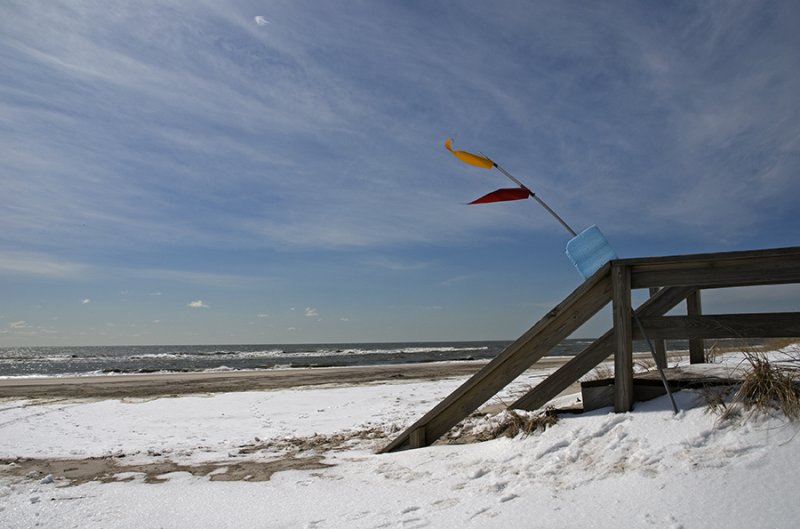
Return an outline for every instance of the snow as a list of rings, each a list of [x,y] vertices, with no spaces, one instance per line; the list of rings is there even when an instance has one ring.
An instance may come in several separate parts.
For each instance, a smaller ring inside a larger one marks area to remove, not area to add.
[[[443,445],[377,456],[374,452],[463,382],[463,378],[445,380],[305,388],[266,392],[230,393],[172,398],[50,402],[10,401],[0,402],[0,458],[75,459],[110,456],[122,466],[167,461],[187,465],[220,464],[212,474],[223,475],[230,464],[319,456],[328,467],[279,471],[264,480],[212,481],[212,476],[170,471],[159,484],[146,483],[143,472],[124,472],[108,482],[92,481],[72,485],[59,474],[0,475],[0,527],[168,528],[224,527],[374,528],[455,527],[581,527],[726,528],[796,527],[800,506],[793,494],[800,484],[797,469],[800,452],[799,427],[777,414],[723,421],[708,411],[699,392],[685,391],[675,394],[681,412],[675,416],[666,397],[639,404],[633,413],[614,414],[608,408],[581,415],[563,414],[556,425],[527,437],[506,438],[466,445]],[[542,377],[531,373],[508,391],[520,391]],[[472,418],[470,428],[489,427],[497,418]]]

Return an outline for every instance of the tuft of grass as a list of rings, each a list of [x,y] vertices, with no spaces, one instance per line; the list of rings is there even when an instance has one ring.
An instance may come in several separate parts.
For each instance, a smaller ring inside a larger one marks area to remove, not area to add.
[[[496,439],[503,436],[513,438],[521,434],[527,436],[539,431],[544,431],[558,422],[558,416],[556,410],[549,406],[543,413],[536,415],[529,415],[521,414],[514,410],[506,410],[503,420],[487,434],[487,438],[482,440]]]
[[[585,376],[582,380],[584,381],[601,380],[615,377],[614,376],[614,369],[613,364],[607,363],[601,363],[592,371]]]
[[[634,368],[638,367],[640,371],[646,372],[655,369],[657,365],[655,361],[651,358],[644,359],[634,359]]]
[[[708,412],[719,415],[723,417],[728,417],[733,413],[728,404],[734,391],[734,386],[717,386],[705,385],[701,391],[701,395],[706,405]]]
[[[743,379],[730,400],[730,404],[725,403],[727,395],[723,390],[706,398],[710,410],[720,414],[721,418],[725,419],[733,417],[743,411],[750,415],[757,415],[779,410],[791,421],[800,420],[800,372],[795,368],[771,362],[764,354],[749,352],[744,355],[750,365]]]
[[[762,351],[781,351],[793,345],[800,343],[800,338],[771,338],[769,339],[765,339],[761,347]]]
[[[718,342],[714,342],[710,347],[705,347],[704,354],[705,363],[710,364],[717,363],[718,360],[723,353],[722,349],[719,346]]]

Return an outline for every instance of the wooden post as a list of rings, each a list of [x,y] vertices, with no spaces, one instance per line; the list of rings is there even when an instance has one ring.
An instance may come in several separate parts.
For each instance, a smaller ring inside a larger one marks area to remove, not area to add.
[[[425,426],[421,426],[411,432],[409,440],[409,445],[411,449],[419,448],[427,446],[426,439],[426,430]]]
[[[652,340],[655,350],[655,361],[658,367],[660,367],[663,369],[667,367],[665,340],[661,339]],[[649,290],[650,296],[652,297],[657,294],[660,289],[657,287],[651,287]]]
[[[631,282],[630,267],[612,264],[611,274],[612,282],[613,322],[616,348],[615,355],[615,391],[614,406],[617,413],[630,411],[633,406],[633,333],[631,307]]]
[[[690,364],[696,364],[705,363],[704,340],[695,338],[689,340],[689,346]],[[687,314],[689,317],[702,315],[700,290],[696,290],[692,295],[688,296],[686,301],[687,307]]]

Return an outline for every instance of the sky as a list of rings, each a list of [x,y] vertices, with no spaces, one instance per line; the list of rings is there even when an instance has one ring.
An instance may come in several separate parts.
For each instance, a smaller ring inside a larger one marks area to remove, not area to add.
[[[193,344],[515,339],[583,281],[563,254],[569,235],[532,200],[467,207],[469,201],[509,183],[498,172],[465,165],[444,149],[444,140],[453,136],[455,148],[484,153],[522,180],[578,231],[597,223],[622,258],[798,246],[800,179],[800,5],[792,1],[575,2],[267,1],[10,1],[0,9],[0,345]],[[800,289],[792,287],[710,292],[703,308],[799,310]],[[589,337],[605,332],[611,317],[600,316],[579,332]]]

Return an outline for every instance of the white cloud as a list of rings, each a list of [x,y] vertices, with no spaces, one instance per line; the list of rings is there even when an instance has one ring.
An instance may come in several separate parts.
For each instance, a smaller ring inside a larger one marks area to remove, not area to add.
[[[0,274],[19,274],[58,278],[76,278],[84,274],[89,270],[88,266],[77,263],[72,263],[56,257],[42,253],[20,252],[0,252]]]
[[[378,257],[369,261],[369,264],[379,268],[395,271],[415,271],[424,269],[429,267],[431,263],[419,261],[415,262],[411,261],[403,261],[395,259],[382,257]]]
[[[187,304],[188,307],[193,308],[205,308],[206,310],[210,306],[201,300],[194,300]]]
[[[442,281],[441,286],[448,287],[458,283],[460,283],[471,279],[475,276],[471,274],[466,274],[468,275],[463,275],[452,277]]]
[[[265,282],[264,278],[258,277],[188,271],[176,270],[154,269],[131,269],[127,271],[132,276],[156,280],[185,283],[206,286],[210,286],[230,288],[239,288],[252,286],[256,283]],[[157,292],[150,295],[161,295],[161,292]]]
[[[315,308],[310,307],[306,307],[305,310],[305,316],[308,317],[318,317],[319,313],[317,309]]]
[[[32,327],[27,321],[23,320],[17,320],[19,321],[14,321],[9,323],[9,327],[12,329],[28,329]]]
[[[264,313],[260,313],[256,315],[258,316],[256,317],[261,318],[268,318],[269,316],[269,314]]]
[[[84,298],[81,302],[81,304],[86,305],[91,303],[91,299],[89,298]]]
[[[270,23],[264,16],[258,15],[260,16],[255,16],[254,19],[257,25],[262,26],[266,25]]]

